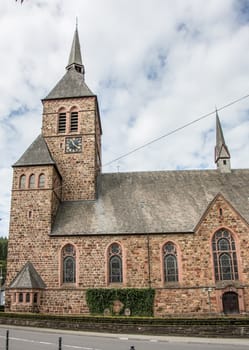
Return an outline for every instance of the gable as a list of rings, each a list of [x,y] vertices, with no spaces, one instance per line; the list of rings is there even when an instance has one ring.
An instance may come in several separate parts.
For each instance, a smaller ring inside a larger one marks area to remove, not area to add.
[[[204,226],[207,221],[208,223],[208,227],[212,232],[212,225],[216,230],[218,226],[224,226],[228,227],[235,223],[234,222],[238,223],[238,219],[241,223],[242,222],[248,226],[248,222],[241,215],[224,196],[220,193],[218,193],[211,202],[203,214],[195,229],[196,232],[203,224]]]

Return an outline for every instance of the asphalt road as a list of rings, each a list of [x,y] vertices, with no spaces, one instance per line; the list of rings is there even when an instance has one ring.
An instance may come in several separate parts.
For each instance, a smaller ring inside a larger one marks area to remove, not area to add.
[[[244,350],[249,348],[249,339],[227,339],[199,338],[150,336],[134,335],[119,335],[111,334],[91,333],[64,331],[59,331],[47,329],[42,329],[6,326],[0,326],[0,349],[6,350],[6,331],[9,330],[9,350],[55,350],[59,349],[59,337],[61,337],[61,350],[71,350],[75,349],[82,350],[130,350],[132,345],[137,350],[213,350]]]

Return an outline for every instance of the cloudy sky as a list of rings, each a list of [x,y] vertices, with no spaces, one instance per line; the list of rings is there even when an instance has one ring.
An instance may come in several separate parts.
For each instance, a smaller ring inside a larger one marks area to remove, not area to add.
[[[82,55],[86,70],[86,82],[92,91],[98,95],[103,129],[103,165],[148,142],[172,131],[202,116],[249,94],[249,0],[69,0],[24,0],[23,4],[14,0],[0,0],[0,197],[0,235],[8,235],[8,229],[12,172],[11,166],[22,154],[40,132],[42,111],[41,99],[45,97],[64,74],[71,46],[77,16]],[[182,130],[103,168],[103,172],[214,168],[215,113]],[[249,168],[249,97],[230,106],[219,111],[226,142],[232,155],[231,163],[233,168]]]

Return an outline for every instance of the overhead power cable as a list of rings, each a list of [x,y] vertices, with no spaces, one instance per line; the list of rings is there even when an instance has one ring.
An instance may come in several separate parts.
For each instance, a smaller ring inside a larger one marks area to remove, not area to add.
[[[219,108],[217,108],[213,111],[201,116],[194,120],[177,128],[150,141],[140,146],[139,146],[132,150],[122,155],[103,165],[103,167],[105,167],[136,152],[156,142],[173,134],[193,124],[214,114],[219,111],[223,110],[243,100],[249,97],[249,94],[246,95],[235,100]]]

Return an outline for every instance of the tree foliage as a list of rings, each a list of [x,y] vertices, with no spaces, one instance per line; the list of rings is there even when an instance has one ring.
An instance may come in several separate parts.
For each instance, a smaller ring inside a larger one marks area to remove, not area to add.
[[[3,285],[5,281],[6,275],[7,257],[8,245],[8,239],[5,237],[0,237],[0,279],[1,277],[0,281],[1,285]]]

